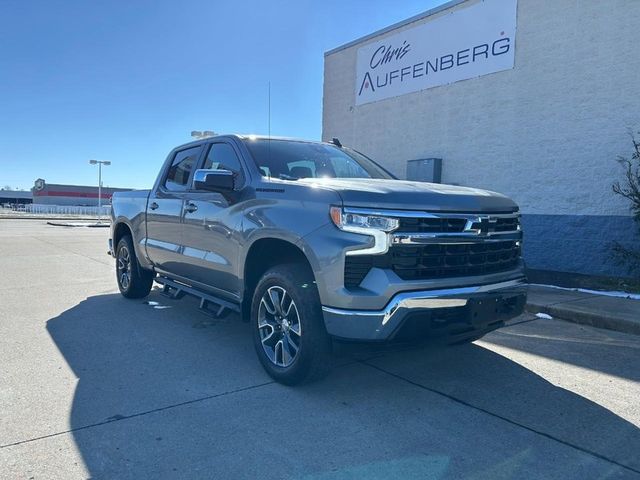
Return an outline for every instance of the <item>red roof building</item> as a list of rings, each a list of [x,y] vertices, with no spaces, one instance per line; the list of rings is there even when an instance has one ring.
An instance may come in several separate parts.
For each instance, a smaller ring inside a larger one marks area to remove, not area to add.
[[[98,206],[98,186],[92,186],[67,185],[57,184],[48,184],[42,179],[36,180],[32,189],[33,199],[34,204],[74,206]],[[117,191],[127,191],[132,189],[102,187],[101,191],[102,205],[106,205],[111,203],[112,194]]]

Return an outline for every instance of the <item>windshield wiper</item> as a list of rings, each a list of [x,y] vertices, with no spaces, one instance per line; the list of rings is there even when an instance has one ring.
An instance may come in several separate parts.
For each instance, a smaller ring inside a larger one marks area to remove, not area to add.
[[[279,179],[288,180],[292,180],[292,181],[300,179],[298,177],[294,177],[286,174],[280,173],[278,176]]]

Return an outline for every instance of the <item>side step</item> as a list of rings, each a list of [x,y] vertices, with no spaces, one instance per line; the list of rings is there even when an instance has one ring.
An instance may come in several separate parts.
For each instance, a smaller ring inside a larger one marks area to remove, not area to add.
[[[162,294],[173,299],[179,299],[186,295],[190,295],[200,299],[200,304],[199,308],[201,312],[219,319],[228,313],[228,310],[234,311],[240,313],[240,305],[222,299],[162,276],[157,276],[154,280],[163,286]]]

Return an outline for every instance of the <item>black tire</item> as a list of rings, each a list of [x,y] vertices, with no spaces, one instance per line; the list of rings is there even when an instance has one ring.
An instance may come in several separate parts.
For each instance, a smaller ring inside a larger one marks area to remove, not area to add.
[[[325,328],[318,293],[312,274],[307,266],[300,264],[283,264],[270,269],[260,279],[253,295],[250,319],[256,353],[263,367],[272,378],[281,384],[292,385],[311,382],[326,376],[330,369],[332,341]],[[280,310],[274,305],[273,294],[280,300]],[[281,345],[278,353],[278,345],[281,341]],[[282,313],[287,315],[278,315],[278,311]]]
[[[118,286],[121,293],[124,297],[133,299],[146,297],[149,293],[152,287],[154,276],[153,272],[142,268],[137,260],[132,240],[130,235],[124,235],[119,241],[116,248],[116,274]]]

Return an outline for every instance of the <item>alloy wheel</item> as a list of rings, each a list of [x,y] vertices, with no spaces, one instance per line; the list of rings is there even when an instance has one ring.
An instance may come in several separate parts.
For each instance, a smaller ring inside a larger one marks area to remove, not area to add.
[[[273,364],[280,367],[287,367],[292,364],[299,352],[302,333],[299,312],[291,296],[282,286],[272,286],[266,290],[261,300],[258,312],[258,327],[263,350]]]
[[[118,253],[117,266],[118,280],[121,287],[126,291],[129,287],[131,279],[131,256],[127,247],[122,245]]]

